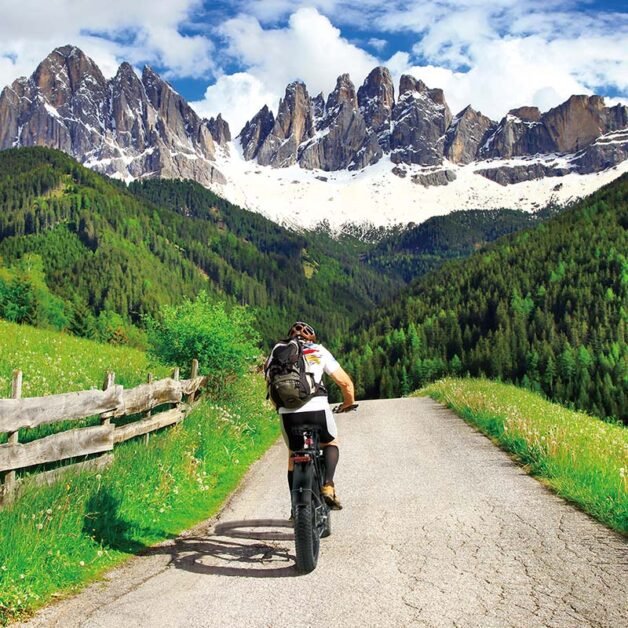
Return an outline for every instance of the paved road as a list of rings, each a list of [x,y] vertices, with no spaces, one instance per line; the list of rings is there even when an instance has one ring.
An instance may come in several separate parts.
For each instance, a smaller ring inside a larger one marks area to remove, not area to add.
[[[340,417],[342,447],[337,484],[346,509],[333,515],[333,535],[323,541],[318,569],[305,577],[295,573],[292,531],[285,521],[289,512],[283,444],[275,445],[253,471],[219,517],[113,572],[106,582],[96,584],[77,597],[44,611],[29,625],[74,627],[195,626],[297,627],[506,626],[604,626],[616,628],[628,626],[628,556],[626,541],[548,492],[487,440],[445,409],[426,398],[364,402],[357,413]]]

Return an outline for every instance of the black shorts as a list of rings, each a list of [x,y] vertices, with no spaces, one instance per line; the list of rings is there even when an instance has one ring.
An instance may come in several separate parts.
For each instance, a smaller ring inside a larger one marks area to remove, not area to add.
[[[320,426],[320,443],[324,444],[333,441],[336,437],[336,427],[331,412],[328,413],[323,410],[317,410],[318,411],[301,412],[281,414],[282,424],[282,431],[284,439],[290,450],[294,451],[302,448],[303,444],[303,439],[298,435],[292,434],[292,428],[302,425],[313,425]],[[329,418],[329,414],[331,417],[331,425]]]

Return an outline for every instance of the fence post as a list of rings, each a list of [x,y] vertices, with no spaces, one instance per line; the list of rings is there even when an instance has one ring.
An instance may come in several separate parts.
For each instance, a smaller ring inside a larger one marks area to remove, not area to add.
[[[146,433],[143,438],[144,445],[148,445],[150,437],[150,433]],[[152,373],[148,373],[147,376],[147,384],[152,384],[154,379]],[[148,409],[145,414],[145,417],[148,418],[150,417],[152,413],[151,409]]]
[[[106,390],[111,387],[115,384],[115,372],[109,370],[106,374],[105,379],[103,385],[103,390]],[[107,412],[101,415],[101,424],[106,425],[110,424],[110,419],[113,413]]]
[[[197,359],[192,359],[190,378],[192,380],[198,376],[199,363]],[[188,403],[191,404],[194,402],[195,394],[195,390],[188,397]]]
[[[23,375],[21,370],[17,369],[13,371],[12,386],[12,399],[20,399],[22,394],[22,381]],[[14,491],[16,483],[16,471],[10,471],[6,473],[4,480],[4,497],[8,498],[9,494]],[[19,443],[19,431],[8,432],[8,444],[10,445]]]
[[[172,379],[176,381],[180,381],[180,368],[176,366],[173,370],[172,375]],[[180,402],[176,404],[176,408],[180,408],[182,404],[182,402]]]

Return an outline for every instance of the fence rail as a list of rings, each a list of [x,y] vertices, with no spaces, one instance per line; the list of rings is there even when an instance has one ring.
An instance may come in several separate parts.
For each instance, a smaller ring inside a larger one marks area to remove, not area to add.
[[[0,433],[8,433],[7,443],[0,445],[0,474],[4,474],[4,481],[0,488],[0,498],[5,500],[13,496],[20,482],[15,472],[35,466],[98,454],[96,458],[70,464],[32,475],[37,483],[51,482],[68,470],[99,469],[113,462],[115,445],[142,435],[147,443],[151,432],[179,423],[184,420],[198,391],[207,383],[207,378],[198,374],[198,362],[193,359],[190,379],[180,381],[178,367],[174,370],[172,377],[154,381],[152,375],[148,375],[146,383],[129,389],[115,383],[115,373],[108,372],[102,390],[89,390],[38,397],[22,398],[22,371],[16,370],[13,375],[12,398],[0,400]],[[19,443],[19,430],[68,421],[77,421],[94,416],[100,416],[100,425],[73,428],[25,443]],[[135,421],[116,426],[115,420],[138,414]],[[166,405],[170,406],[153,414],[155,409]]]

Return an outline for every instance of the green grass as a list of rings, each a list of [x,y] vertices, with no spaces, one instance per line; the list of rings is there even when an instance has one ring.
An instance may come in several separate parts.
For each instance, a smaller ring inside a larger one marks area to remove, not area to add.
[[[158,378],[167,376],[170,371],[167,367],[152,364],[144,352],[127,347],[106,345],[57,332],[45,330],[0,320],[0,397],[9,397],[11,393],[12,374],[14,369],[21,369],[23,373],[23,386],[22,393],[24,397],[38,396],[96,388],[101,388],[107,371],[112,369],[116,374],[116,383],[131,387],[143,382],[150,370]]]
[[[509,385],[486,380],[466,379],[444,379],[421,390],[416,394],[427,395],[445,404],[512,454],[535,476],[561,496],[572,502],[608,526],[623,533],[628,533],[628,430],[620,424],[607,423],[583,413],[569,410],[555,403],[548,402],[537,394]]]
[[[13,371],[20,368],[23,374],[22,397],[31,397],[98,388],[102,387],[107,371],[115,371],[116,383],[128,387],[133,387],[146,381],[147,374],[151,371],[156,379],[167,377],[171,372],[170,368],[149,360],[146,353],[128,347],[107,345],[57,332],[0,320],[0,398],[10,397]],[[79,421],[63,422],[27,430],[19,430],[19,442],[28,442],[67,429],[97,424],[98,416]],[[6,442],[7,434],[0,434],[0,444]]]
[[[215,513],[251,465],[276,439],[280,431],[274,413],[263,402],[265,394],[262,378],[249,375],[231,385],[228,400],[217,402],[205,397],[180,425],[151,435],[148,445],[136,439],[115,447],[114,463],[101,473],[69,473],[54,486],[36,487],[26,479],[17,499],[0,510],[0,625],[24,617],[56,596],[74,591],[139,550],[173,536]],[[108,346],[62,334],[0,321],[0,397],[9,396],[12,370],[20,367],[24,373],[24,397],[101,387],[106,370],[115,370],[117,382],[129,387],[143,382],[149,370],[157,377],[166,377],[171,368],[150,362],[145,353],[133,349]],[[54,426],[19,431],[21,442],[48,434]]]
[[[113,465],[100,474],[77,473],[50,487],[26,487],[17,501],[0,512],[0,624],[25,616],[61,592],[73,591],[139,550],[171,537],[215,513],[240,480],[248,468],[276,439],[279,433],[277,417],[261,402],[264,398],[263,381],[251,375],[235,384],[231,401],[222,403],[203,400],[179,426],[152,436],[147,446],[136,440],[117,446]]]

